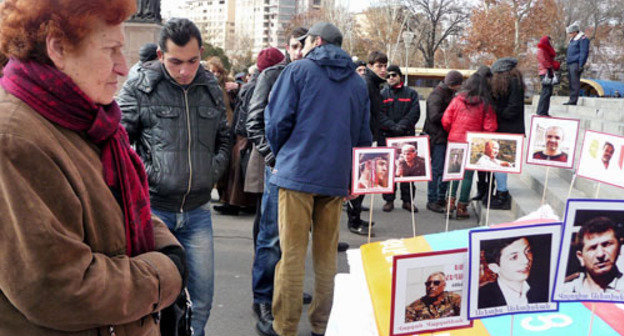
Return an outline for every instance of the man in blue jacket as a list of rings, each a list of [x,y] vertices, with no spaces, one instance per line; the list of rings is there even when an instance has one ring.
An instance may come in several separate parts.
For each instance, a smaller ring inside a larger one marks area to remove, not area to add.
[[[266,324],[258,324],[258,330],[263,335],[297,336],[297,328],[302,310],[302,297],[306,255],[310,231],[312,236],[312,252],[315,274],[315,289],[308,313],[314,336],[324,334],[332,303],[340,216],[343,197],[348,195],[353,147],[370,146],[372,138],[369,121],[369,99],[365,83],[355,71],[356,67],[348,54],[341,49],[342,34],[334,25],[324,22],[313,25],[305,36],[304,59],[290,64],[284,69],[273,88],[265,114],[266,136],[276,160],[271,182],[279,187],[278,227],[282,256],[276,267],[273,306],[274,321]]]
[[[578,24],[574,23],[567,28],[566,31],[570,39],[569,45],[567,51],[567,55],[566,60],[568,68],[570,88],[570,97],[568,102],[564,103],[564,105],[576,105],[579,96],[580,84],[580,77],[584,69],[584,66],[588,57],[590,41],[580,29]]]

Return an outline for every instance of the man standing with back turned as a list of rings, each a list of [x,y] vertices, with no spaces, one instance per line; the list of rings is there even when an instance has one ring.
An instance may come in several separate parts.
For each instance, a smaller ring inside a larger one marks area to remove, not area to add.
[[[312,236],[312,252],[315,275],[315,290],[308,314],[314,335],[324,334],[332,305],[340,215],[343,196],[347,196],[351,170],[352,147],[370,145],[369,103],[365,84],[355,71],[355,65],[348,54],[341,49],[342,33],[331,23],[320,22],[312,26],[306,35],[303,52],[305,59],[290,64],[285,68],[275,85],[265,112],[266,136],[277,161],[270,181],[279,187],[279,200],[278,219],[280,244],[282,256],[276,267],[273,307],[274,321],[257,325],[261,335],[297,336],[297,328],[302,310],[302,297],[306,255],[310,231]]]
[[[212,223],[209,203],[213,186],[225,170],[229,156],[230,146],[230,134],[226,122],[223,95],[214,76],[200,67],[200,61],[202,41],[199,29],[188,19],[175,18],[168,21],[161,30],[158,51],[158,60],[143,64],[137,76],[125,83],[117,100],[123,112],[122,124],[126,127],[130,140],[134,144],[145,165],[149,183],[152,212],[164,221],[186,250],[189,270],[188,288],[193,304],[192,326],[198,336],[204,336],[204,329],[210,313],[214,288],[214,264]]]
[[[575,23],[569,26],[566,31],[570,39],[567,51],[566,61],[568,68],[570,91],[570,100],[562,105],[576,105],[578,100],[580,88],[580,76],[584,70],[584,66],[588,57],[590,41],[580,29],[579,25]]]

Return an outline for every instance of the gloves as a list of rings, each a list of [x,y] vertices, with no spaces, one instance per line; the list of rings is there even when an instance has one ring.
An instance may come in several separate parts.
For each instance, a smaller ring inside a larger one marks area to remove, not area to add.
[[[403,125],[399,124],[395,124],[390,128],[391,132],[395,135],[403,135],[406,133],[407,129],[407,127]]]
[[[170,258],[177,268],[179,272],[182,279],[183,287],[187,285],[186,284],[188,279],[188,271],[186,263],[186,253],[184,249],[180,246],[176,245],[169,245],[157,251],[164,254]]]

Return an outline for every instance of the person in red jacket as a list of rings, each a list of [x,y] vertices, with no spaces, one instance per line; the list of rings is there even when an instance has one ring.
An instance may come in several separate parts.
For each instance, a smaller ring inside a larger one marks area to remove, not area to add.
[[[446,110],[442,119],[442,124],[445,130],[449,133],[448,142],[466,142],[466,132],[494,132],[498,128],[496,115],[491,103],[491,90],[488,78],[492,76],[491,71],[485,74],[476,73],[471,76],[466,82],[462,90],[451,102]],[[469,217],[467,206],[469,201],[474,171],[467,170],[463,180],[459,200],[457,204],[456,219],[463,219]],[[449,205],[453,210],[459,184],[453,184],[450,192]]]
[[[553,91],[553,84],[544,84],[543,81],[544,77],[553,78],[555,74],[555,71],[559,70],[560,66],[559,62],[555,61],[556,52],[555,51],[551,44],[551,40],[549,36],[543,36],[540,40],[537,46],[538,47],[537,54],[539,76],[542,84],[539,101],[536,113],[538,115],[545,116],[549,115],[550,98]]]

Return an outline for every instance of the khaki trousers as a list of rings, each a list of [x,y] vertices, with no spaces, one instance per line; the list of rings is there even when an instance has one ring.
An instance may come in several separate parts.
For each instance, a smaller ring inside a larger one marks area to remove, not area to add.
[[[315,276],[315,284],[312,302],[308,312],[308,316],[314,333],[324,334],[333,301],[334,279],[337,268],[337,249],[339,226],[342,204],[342,197],[325,196],[284,189],[279,189],[278,221],[280,244],[282,255],[276,267],[272,308],[275,320],[273,326],[275,331],[282,336],[296,336],[303,305],[302,299],[305,270],[305,262],[310,231],[312,235],[312,253]]]

